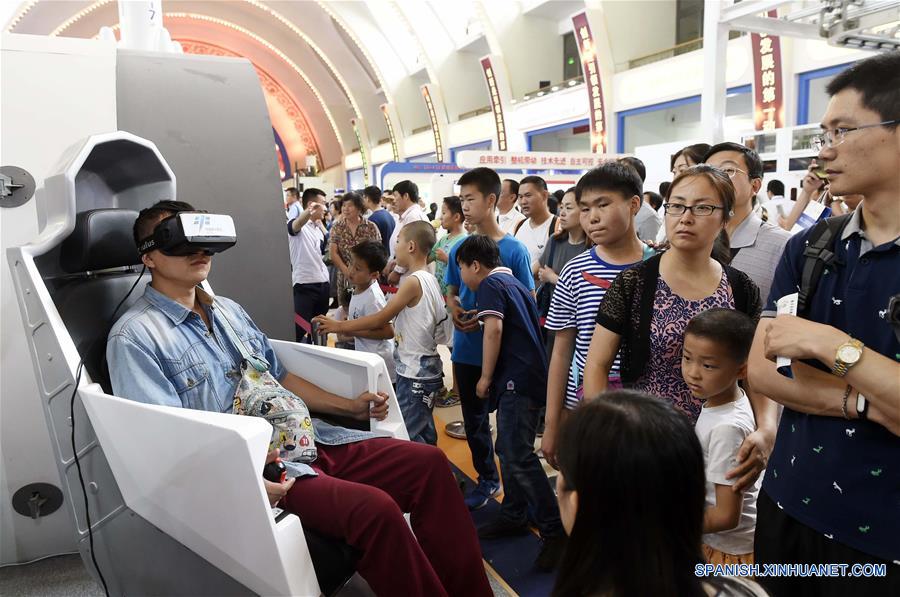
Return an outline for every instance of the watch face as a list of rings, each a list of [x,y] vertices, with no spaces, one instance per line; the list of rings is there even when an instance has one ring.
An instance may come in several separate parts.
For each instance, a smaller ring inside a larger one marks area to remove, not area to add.
[[[841,361],[848,364],[855,363],[860,357],[860,351],[857,347],[850,345],[844,345],[839,349],[838,356]]]

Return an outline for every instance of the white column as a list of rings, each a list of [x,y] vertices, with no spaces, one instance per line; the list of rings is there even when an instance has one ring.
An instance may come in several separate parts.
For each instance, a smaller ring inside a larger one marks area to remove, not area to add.
[[[731,0],[704,0],[703,58],[704,73],[701,100],[701,128],[705,139],[714,144],[724,140],[724,123],[726,107],[726,61],[729,30],[727,26],[720,24],[721,9],[731,5]]]

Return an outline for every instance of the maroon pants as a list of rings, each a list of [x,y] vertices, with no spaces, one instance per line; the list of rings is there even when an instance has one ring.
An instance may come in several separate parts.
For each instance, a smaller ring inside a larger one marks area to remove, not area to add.
[[[416,596],[491,596],[492,592],[485,571],[474,525],[443,453],[432,445],[380,438],[338,446],[317,445],[319,459],[312,465],[320,476],[298,479],[281,504],[287,510],[296,514],[304,524],[321,533],[340,538],[363,552],[357,570],[378,595]],[[403,516],[404,511],[410,513],[414,537]]]

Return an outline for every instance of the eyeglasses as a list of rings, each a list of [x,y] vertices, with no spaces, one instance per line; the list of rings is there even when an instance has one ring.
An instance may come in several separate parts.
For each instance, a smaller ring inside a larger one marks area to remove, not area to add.
[[[738,172],[750,175],[745,171],[741,169],[731,166],[727,166],[718,169],[725,173],[728,177],[733,179]]]
[[[810,142],[811,148],[819,152],[824,148],[834,147],[841,144],[845,141],[845,135],[850,132],[900,123],[900,119],[895,119],[873,124],[860,126],[858,127],[841,127],[830,130],[826,130],[822,133],[811,137]]]
[[[703,217],[712,215],[717,210],[724,210],[724,207],[705,204],[699,204],[690,206],[676,203],[664,203],[664,210],[667,215],[678,216],[682,216],[686,211],[690,211],[692,215]]]

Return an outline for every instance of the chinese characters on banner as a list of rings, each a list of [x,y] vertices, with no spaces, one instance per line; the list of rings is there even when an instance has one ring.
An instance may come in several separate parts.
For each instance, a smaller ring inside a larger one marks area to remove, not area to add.
[[[507,151],[507,144],[506,131],[501,101],[498,87],[498,83],[496,79],[490,56],[481,59],[481,63],[491,99],[491,106],[494,117],[498,150],[503,151]]]
[[[754,70],[754,117],[756,130],[773,130],[784,126],[783,95],[780,42],[779,37],[763,34],[751,33],[751,42],[753,50]],[[777,17],[777,10],[770,10],[768,16],[773,18]]]
[[[586,13],[582,12],[572,17],[576,39],[582,63],[584,78],[589,96],[590,107],[589,116],[591,136],[591,151],[595,153],[605,153],[607,144],[602,86],[594,42],[588,21]]]
[[[462,168],[472,168],[480,166],[486,166],[494,168],[525,169],[530,169],[586,170],[594,168],[615,158],[601,154],[550,152],[495,152],[466,150],[458,153],[456,157],[457,165]]]

